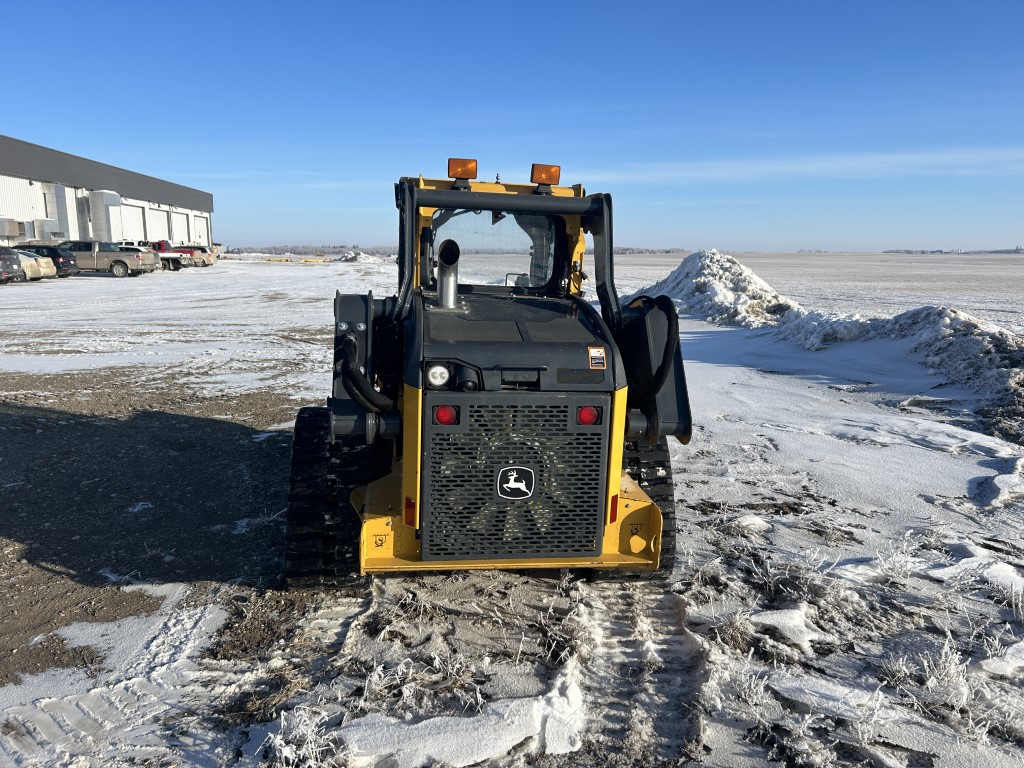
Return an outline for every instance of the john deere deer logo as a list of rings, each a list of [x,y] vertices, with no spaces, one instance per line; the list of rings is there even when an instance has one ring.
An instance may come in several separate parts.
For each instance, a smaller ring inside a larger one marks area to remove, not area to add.
[[[501,468],[497,476],[497,492],[500,497],[512,500],[521,500],[529,498],[534,494],[535,475],[532,469],[519,466]]]

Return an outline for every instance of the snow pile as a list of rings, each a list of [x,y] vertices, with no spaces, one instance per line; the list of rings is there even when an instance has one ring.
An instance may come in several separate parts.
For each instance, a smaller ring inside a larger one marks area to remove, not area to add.
[[[752,328],[775,327],[779,338],[796,342],[808,350],[818,351],[838,342],[882,338],[907,339],[912,341],[911,351],[921,354],[925,365],[944,374],[950,381],[986,395],[1009,396],[1024,401],[1024,337],[955,309],[926,305],[888,318],[863,319],[859,316],[808,310],[781,294],[733,257],[713,250],[701,250],[683,259],[672,274],[639,293],[671,296],[682,312],[714,322]]]
[[[734,324],[751,328],[788,322],[807,313],[795,302],[782,296],[752,271],[738,262],[735,258],[712,249],[699,251],[683,259],[675,270],[662,280],[639,293],[651,295],[668,295],[686,311],[714,322]]]
[[[1024,338],[959,310],[937,307],[924,307],[898,315],[882,324],[885,335],[914,339],[913,351],[925,354],[925,365],[940,370],[953,382],[967,386],[977,391],[991,393],[1022,392],[1024,388]]]
[[[888,318],[863,320],[856,316],[832,315],[816,312],[809,312],[782,325],[778,336],[799,343],[807,349],[817,351],[839,341],[874,338],[902,338],[912,340],[911,351],[923,354],[925,366],[942,372],[953,382],[987,394],[1018,392],[1024,387],[1024,338],[993,324],[985,322],[965,312],[943,307],[925,306]]]
[[[582,694],[577,681],[579,670],[574,661],[555,681],[553,689],[544,697],[497,700],[484,705],[480,714],[474,717],[434,717],[411,723],[376,713],[351,721],[337,730],[337,735],[344,739],[352,766],[376,766],[385,761],[396,768],[418,768],[439,763],[458,767],[473,765],[508,753],[517,745],[529,739],[536,739],[538,751],[553,756],[577,751],[582,743],[581,736],[585,723]]]
[[[376,256],[362,252],[349,251],[334,260],[349,263],[377,264],[394,263],[394,256],[390,257]]]

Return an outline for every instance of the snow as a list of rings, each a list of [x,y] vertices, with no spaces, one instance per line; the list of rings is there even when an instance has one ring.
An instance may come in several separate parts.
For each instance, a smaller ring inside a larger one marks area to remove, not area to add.
[[[711,249],[690,254],[668,277],[643,290],[650,295],[666,294],[673,298],[685,313],[717,323],[733,324],[748,328],[777,327],[779,338],[796,342],[808,350],[819,351],[837,343],[869,339],[908,339],[911,343],[910,350],[923,355],[925,366],[942,372],[952,382],[966,386],[982,394],[997,395],[1019,391],[1024,387],[1024,338],[960,310],[926,305],[888,318],[863,319],[859,316],[808,310],[777,292],[767,283],[732,257]]]
[[[780,295],[767,283],[732,257],[712,249],[698,252],[687,257],[665,278],[640,292],[652,296],[667,295],[677,301],[686,312],[713,322],[734,324],[750,328],[776,324],[801,316],[804,312],[798,304]]]
[[[577,751],[581,744],[580,734],[584,724],[582,695],[576,678],[580,672],[573,663],[557,677],[551,691],[543,697],[505,699],[485,706],[480,714],[472,717],[438,717],[411,724],[374,713],[344,725],[336,733],[347,743],[353,768],[372,767],[389,757],[394,768],[419,768],[443,763],[460,768],[504,755],[517,745],[529,739],[537,739],[540,751],[553,756]]]
[[[753,625],[765,627],[772,627],[775,631],[784,641],[797,647],[807,656],[813,656],[812,642],[826,641],[834,642],[834,638],[815,627],[808,617],[808,610],[809,606],[805,603],[801,603],[797,608],[789,609],[757,612],[750,615],[749,620]]]
[[[732,520],[733,524],[757,533],[762,533],[771,530],[772,524],[763,519],[754,515],[743,515]]]
[[[983,670],[993,675],[1010,678],[1017,677],[1024,666],[1024,642],[1018,642],[1006,648],[1001,656],[984,659],[979,663]]]
[[[1024,495],[1024,459],[1018,459],[1010,471],[996,476],[993,480],[993,485],[995,489],[995,494],[990,503],[994,506],[1005,506],[1021,499]]]
[[[976,576],[985,582],[1001,589],[1004,593],[1011,594],[1015,593],[1024,594],[1024,579],[1013,565],[989,556],[968,556],[951,565],[928,568],[925,572],[929,576],[940,581]]]
[[[778,693],[791,699],[801,702],[809,712],[851,720],[855,720],[864,716],[873,702],[875,691],[852,686],[840,682],[811,675],[801,676],[774,675],[769,682],[769,686]]]
[[[82,622],[69,625],[58,630],[57,634],[65,639],[70,647],[90,645],[102,651],[105,658],[105,669],[96,680],[86,674],[87,670],[52,670],[28,676],[21,684],[0,687],[0,711],[7,712],[17,707],[29,705],[33,700],[48,697],[66,698],[77,695],[84,695],[101,684],[121,679],[129,669],[135,667],[164,624],[173,614],[175,608],[189,591],[181,585],[146,585],[127,589],[142,589],[156,597],[163,598],[164,603],[154,615],[132,617],[116,622]],[[173,659],[166,658],[159,661],[167,662]]]
[[[159,366],[176,374],[181,385],[206,393],[237,393],[272,386],[287,387],[301,397],[318,397],[329,388],[330,347],[323,343],[333,324],[332,298],[337,289],[358,280],[361,288],[382,296],[393,292],[393,268],[370,264],[223,261],[214,266],[119,280],[102,274],[5,287],[1,297],[6,334],[0,340],[0,369],[15,372],[53,373],[118,366]],[[281,371],[296,358],[317,361],[325,373],[317,379],[302,378]]]
[[[572,614],[594,646],[569,658],[548,686],[507,661],[477,713],[421,713],[408,719],[378,713],[318,713],[312,692],[297,695],[279,720],[250,728],[242,765],[259,765],[260,746],[275,738],[288,749],[289,723],[306,716],[353,765],[469,765],[498,759],[525,744],[536,754],[573,756],[620,716],[598,694],[603,688],[622,694],[621,665],[634,662],[652,684],[621,705],[640,741],[656,742],[660,720],[674,726],[691,701],[659,703],[659,690],[689,680],[706,710],[702,731],[708,764],[760,765],[768,758],[749,739],[760,718],[781,733],[792,764],[827,764],[829,744],[838,740],[874,764],[1003,765],[1018,763],[1024,700],[1011,683],[1024,675],[1024,616],[1018,615],[1023,591],[1024,449],[976,419],[980,407],[1019,396],[1024,385],[1024,340],[1013,331],[959,309],[925,303],[882,317],[832,311],[826,293],[793,301],[731,256],[708,250],[660,267],[619,268],[620,295],[668,293],[677,303],[696,431],[690,446],[672,445],[681,508],[678,579],[666,592],[686,608],[666,614],[689,639],[685,654],[651,629],[648,616],[607,615],[599,598]],[[201,392],[235,393],[286,386],[299,403],[318,402],[329,389],[331,302],[335,290],[390,295],[396,270],[389,259],[354,254],[348,262],[223,261],[207,270],[126,280],[83,278],[1,290],[0,368],[11,371],[59,372],[127,365],[177,371],[179,386]],[[75,747],[96,764],[114,763],[135,736],[117,734],[182,704],[185,694],[166,681],[216,673],[203,666],[202,650],[224,618],[222,611],[184,605],[184,586],[170,585],[160,612],[111,624],[73,625],[60,632],[69,642],[102,647],[109,667],[96,682],[79,670],[46,672],[0,690],[0,706],[7,713],[84,700],[92,686],[100,685],[129,714]],[[308,631],[339,635],[365,606],[336,602],[308,621]],[[217,679],[216,694],[188,688],[191,712],[235,691],[256,669]],[[175,761],[183,754],[179,742],[151,730],[142,739],[153,754]],[[1024,307],[1000,309],[1014,328],[1024,327]],[[276,362],[298,357],[307,362],[302,372],[283,373]],[[235,534],[270,520],[239,519]],[[195,738],[223,746],[212,731]],[[138,501],[127,512],[146,510],[151,502]]]

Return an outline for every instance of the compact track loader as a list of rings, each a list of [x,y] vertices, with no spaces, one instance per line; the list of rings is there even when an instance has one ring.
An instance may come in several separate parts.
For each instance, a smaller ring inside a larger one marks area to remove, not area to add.
[[[484,568],[608,568],[655,577],[671,571],[675,545],[675,508],[667,437],[689,442],[691,419],[675,309],[669,298],[638,296],[621,307],[614,287],[611,197],[559,185],[559,166],[533,165],[530,185],[476,181],[476,160],[450,159],[448,179],[402,178],[395,187],[399,221],[398,287],[395,296],[335,295],[333,390],[325,406],[300,409],[295,427],[286,539],[286,578],[290,586],[345,584],[373,573]],[[587,234],[592,242],[594,283],[600,311],[583,297]]]

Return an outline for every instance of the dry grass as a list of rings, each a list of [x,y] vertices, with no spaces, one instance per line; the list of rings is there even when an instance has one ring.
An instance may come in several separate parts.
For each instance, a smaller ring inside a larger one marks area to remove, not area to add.
[[[711,629],[711,636],[724,645],[734,650],[745,654],[750,651],[755,641],[755,633],[753,625],[749,621],[750,611],[740,611],[733,614]]]
[[[292,672],[279,672],[263,678],[255,688],[238,693],[222,709],[219,718],[228,725],[238,725],[255,722],[268,722],[278,717],[286,707],[288,703],[305,689],[305,683]]]
[[[1017,589],[1009,589],[995,587],[995,593],[996,601],[1001,604],[1008,610],[1013,621],[1024,626],[1024,591]]]
[[[376,666],[367,674],[356,711],[387,711],[393,714],[414,714],[437,707],[440,698],[446,700],[448,708],[479,711],[484,703],[480,688],[485,681],[482,675],[460,655],[440,656],[434,655],[429,664],[406,659],[394,667]]]
[[[289,712],[280,714],[280,732],[269,735],[262,746],[264,759],[274,768],[343,768],[348,764],[346,751],[336,735],[326,728],[329,717],[316,709],[299,707]]]

